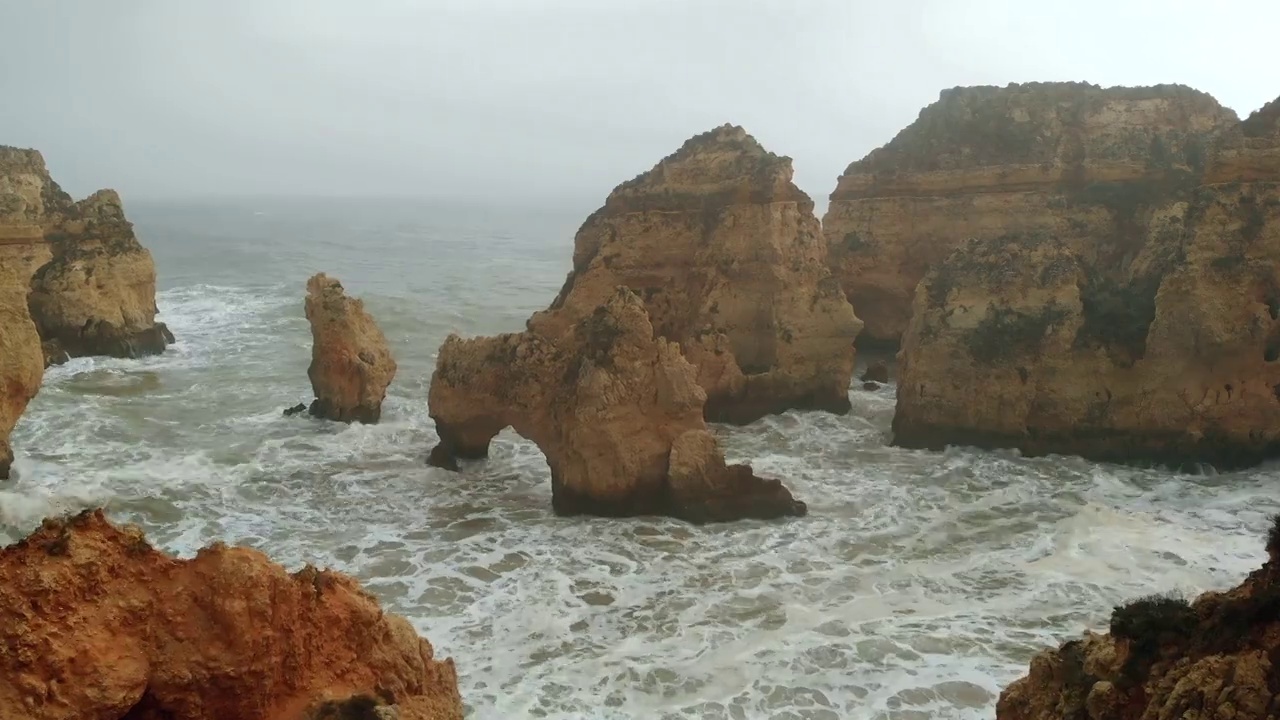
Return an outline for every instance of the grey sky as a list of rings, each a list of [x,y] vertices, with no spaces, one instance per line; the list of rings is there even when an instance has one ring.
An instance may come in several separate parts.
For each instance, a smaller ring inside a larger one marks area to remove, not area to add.
[[[795,157],[798,184],[822,203],[846,164],[887,141],[946,87],[1034,80],[1086,80],[1105,85],[1181,82],[1209,92],[1243,116],[1280,93],[1273,43],[1280,7],[1276,0],[1080,0],[1046,3],[1023,0],[754,0],[163,0],[0,0],[0,142],[42,149],[57,179],[76,196],[109,185],[128,197],[281,194],[363,195],[388,194],[537,202],[559,198],[601,200],[615,184],[643,171],[691,135],[727,121],[743,125],[771,150]]]

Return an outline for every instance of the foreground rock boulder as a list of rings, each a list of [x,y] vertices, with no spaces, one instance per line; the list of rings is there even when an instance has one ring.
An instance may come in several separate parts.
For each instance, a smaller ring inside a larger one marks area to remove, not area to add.
[[[1108,635],[1091,633],[1033,658],[1029,674],[1011,685],[1001,694],[997,706],[996,720],[1154,720],[1166,718],[1234,718],[1238,720],[1269,720],[1280,716],[1280,520],[1277,516],[1268,543],[1269,561],[1239,586],[1226,592],[1207,592],[1190,604],[1175,596],[1151,596],[1114,609]]]
[[[81,356],[138,357],[162,352],[174,338],[162,323],[156,323],[156,275],[153,257],[137,240],[116,192],[104,189],[76,203],[51,178],[39,152],[0,146],[0,261],[11,262],[0,274],[29,286],[29,310],[45,346],[46,359],[50,363]]]
[[[846,412],[854,359],[852,343],[862,326],[827,266],[827,252],[810,198],[793,184],[791,159],[770,153],[740,127],[726,125],[693,138],[651,170],[613,189],[604,206],[588,218],[576,235],[572,272],[549,310],[530,319],[529,328],[551,338],[562,334],[569,326],[590,315],[622,284],[640,296],[658,335],[680,345],[707,394],[707,420],[743,424],[790,408]]]
[[[866,327],[858,341],[896,346],[910,319],[917,284],[964,241],[1044,233],[1073,244],[1093,237],[1112,236],[1146,219],[1136,206],[1175,187],[1183,187],[1204,171],[1213,135],[1239,120],[1207,94],[1178,85],[1105,89],[1085,83],[1031,83],[997,87],[975,87],[948,89],[890,142],[847,168],[832,193],[823,226],[833,269]],[[1130,251],[1127,244],[1112,248],[1117,261]]]
[[[360,300],[347,296],[340,281],[320,273],[308,280],[305,307],[313,338],[312,360],[308,373],[316,398],[310,406],[310,415],[345,422],[377,423],[380,418],[382,402],[398,368],[384,335]]]
[[[968,240],[928,274],[919,287],[900,355],[894,442],[904,446],[938,448],[948,444],[1019,448],[1027,454],[1064,453],[1114,461],[1152,461],[1178,466],[1209,462],[1221,468],[1246,466],[1280,454],[1280,130],[1275,112],[1267,111],[1225,128],[1198,146],[1165,141],[1170,165],[1145,177],[1091,182],[1064,196],[1077,227],[1044,228]],[[1147,138],[1137,125],[1131,135]]]
[[[806,509],[779,481],[757,478],[747,465],[728,465],[702,416],[707,395],[697,381],[697,371],[682,355],[678,345],[656,336],[641,299],[625,287],[617,287],[603,304],[562,332],[549,336],[536,331],[465,340],[452,334],[440,349],[430,391],[430,411],[441,442],[430,454],[433,465],[456,469],[458,459],[485,458],[490,441],[507,426],[539,446],[550,466],[554,510],[565,515],[585,513],[608,516],[669,515],[697,522],[801,515]]]
[[[65,521],[48,520],[29,537],[0,551],[0,688],[0,705],[9,717],[37,720],[292,720],[326,716],[327,709],[394,705],[401,720],[461,720],[462,709],[453,662],[436,660],[431,646],[402,618],[381,612],[376,601],[347,576],[308,567],[291,575],[254,550],[214,544],[185,561],[155,551],[135,527],[114,527],[96,510]],[[329,717],[379,717],[372,714]]]
[[[0,270],[0,480],[8,479],[14,456],[9,440],[9,436],[30,400],[37,394],[43,378],[44,360],[39,336],[27,310],[25,284],[15,287],[8,276]]]

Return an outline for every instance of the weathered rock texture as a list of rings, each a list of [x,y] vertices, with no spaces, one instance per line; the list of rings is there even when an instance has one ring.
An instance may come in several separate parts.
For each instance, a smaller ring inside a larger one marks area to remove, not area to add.
[[[340,282],[321,273],[308,280],[305,307],[313,338],[312,360],[308,372],[316,398],[310,406],[310,413],[318,417],[347,422],[375,423],[380,419],[382,402],[398,367],[391,354],[385,336],[359,300],[347,296]]]
[[[1233,718],[1237,720],[1275,720],[1280,717],[1280,541],[1280,517],[1271,537],[1269,562],[1231,591],[1205,593],[1192,604],[1172,597],[1148,597],[1115,609],[1109,635],[1087,633],[1085,637],[1039,655],[1032,661],[1029,675],[1013,683],[1002,693],[997,706],[996,720],[1158,720],[1178,718]]]
[[[552,338],[595,310],[622,284],[642,297],[657,334],[680,345],[686,358],[697,368],[699,384],[707,391],[706,419],[741,424],[794,407],[846,412],[854,358],[852,342],[862,327],[827,266],[825,246],[810,198],[793,185],[791,159],[770,153],[740,127],[726,125],[693,138],[651,170],[615,188],[603,207],[588,218],[576,235],[573,269],[550,309],[531,318],[529,328]]]
[[[8,273],[0,272],[0,480],[9,478],[13,455],[9,440],[9,436],[28,403],[37,393],[43,378],[44,364],[39,335],[28,313],[25,284],[15,286]]]
[[[866,326],[858,342],[896,343],[908,324],[917,283],[965,240],[1044,232],[1071,243],[1084,238],[1115,235],[1119,227],[1143,222],[1132,214],[1132,205],[1144,199],[1135,193],[1161,193],[1164,186],[1183,185],[1204,171],[1211,135],[1238,119],[1209,96],[1182,86],[1104,89],[1084,83],[1034,83],[1004,87],[980,87],[948,89],[887,145],[850,165],[839,179],[822,223],[833,267],[856,311]],[[1121,244],[1113,251],[1121,256],[1131,248]]]
[[[150,253],[138,243],[115,191],[102,190],[76,203],[51,178],[39,152],[0,146],[0,273],[6,281],[29,286],[28,306],[45,345],[47,362],[87,355],[134,357],[162,352],[173,339],[166,327],[155,322],[155,267]]]
[[[697,382],[697,370],[683,357],[677,344],[656,337],[641,299],[621,285],[591,313],[553,336],[536,331],[465,340],[452,334],[441,347],[430,389],[430,411],[442,442],[432,452],[431,463],[443,467],[456,467],[456,459],[485,457],[491,439],[507,426],[539,445],[551,469],[554,510],[560,514],[586,513],[609,516],[664,514],[699,522],[804,514],[805,508],[778,481],[759,479],[747,465],[728,465],[702,417],[707,395]]]
[[[461,720],[462,709],[452,660],[436,661],[432,647],[402,618],[381,612],[376,601],[347,576],[308,567],[291,575],[256,551],[216,544],[200,551],[193,560],[178,560],[152,549],[136,527],[116,528],[95,510],[66,521],[49,521],[26,539],[0,551],[0,706],[7,717],[41,720],[291,720],[318,715],[325,701],[368,695],[397,703],[401,720]]]
[[[1209,134],[1143,130],[1163,117],[1212,118],[1207,97],[1180,90],[1163,90],[1172,97],[1148,102],[1159,114],[1111,115],[1116,145],[1101,145],[1091,152],[1122,158],[1143,151],[1147,170],[1118,159],[1083,167],[1087,181],[1056,195],[1061,221],[966,241],[920,283],[900,354],[895,443],[938,448],[946,444],[1017,447],[1030,454],[1057,452],[1108,460],[1243,466],[1280,453],[1280,134],[1275,111],[1262,112],[1241,123],[1221,123]],[[1009,207],[1009,217],[1028,214],[1028,208]],[[1015,132],[1002,124],[1002,138]]]

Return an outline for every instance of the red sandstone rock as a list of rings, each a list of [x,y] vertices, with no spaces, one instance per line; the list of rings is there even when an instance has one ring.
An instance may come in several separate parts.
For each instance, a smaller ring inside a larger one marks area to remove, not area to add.
[[[452,660],[436,661],[432,648],[403,618],[381,612],[376,601],[347,576],[308,567],[291,575],[255,550],[215,544],[200,551],[193,560],[179,560],[152,549],[138,528],[111,526],[100,511],[88,511],[66,521],[50,520],[22,541],[0,550],[0,717],[27,720],[297,720],[314,715],[326,700],[344,700],[363,693],[396,703],[401,720],[461,720],[462,709]]]

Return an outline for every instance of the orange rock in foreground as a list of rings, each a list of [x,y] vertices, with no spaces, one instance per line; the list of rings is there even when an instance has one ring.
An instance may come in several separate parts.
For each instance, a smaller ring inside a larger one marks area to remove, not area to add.
[[[350,577],[309,567],[291,575],[255,550],[216,544],[201,550],[193,560],[177,560],[150,547],[137,527],[113,527],[100,511],[87,511],[67,521],[50,520],[25,539],[0,552],[0,717],[38,720],[286,720],[326,717],[397,717],[401,720],[461,720],[462,710],[453,660],[435,661],[432,647],[402,617],[386,614]],[[336,708],[390,704],[396,706],[359,716],[334,714]]]

